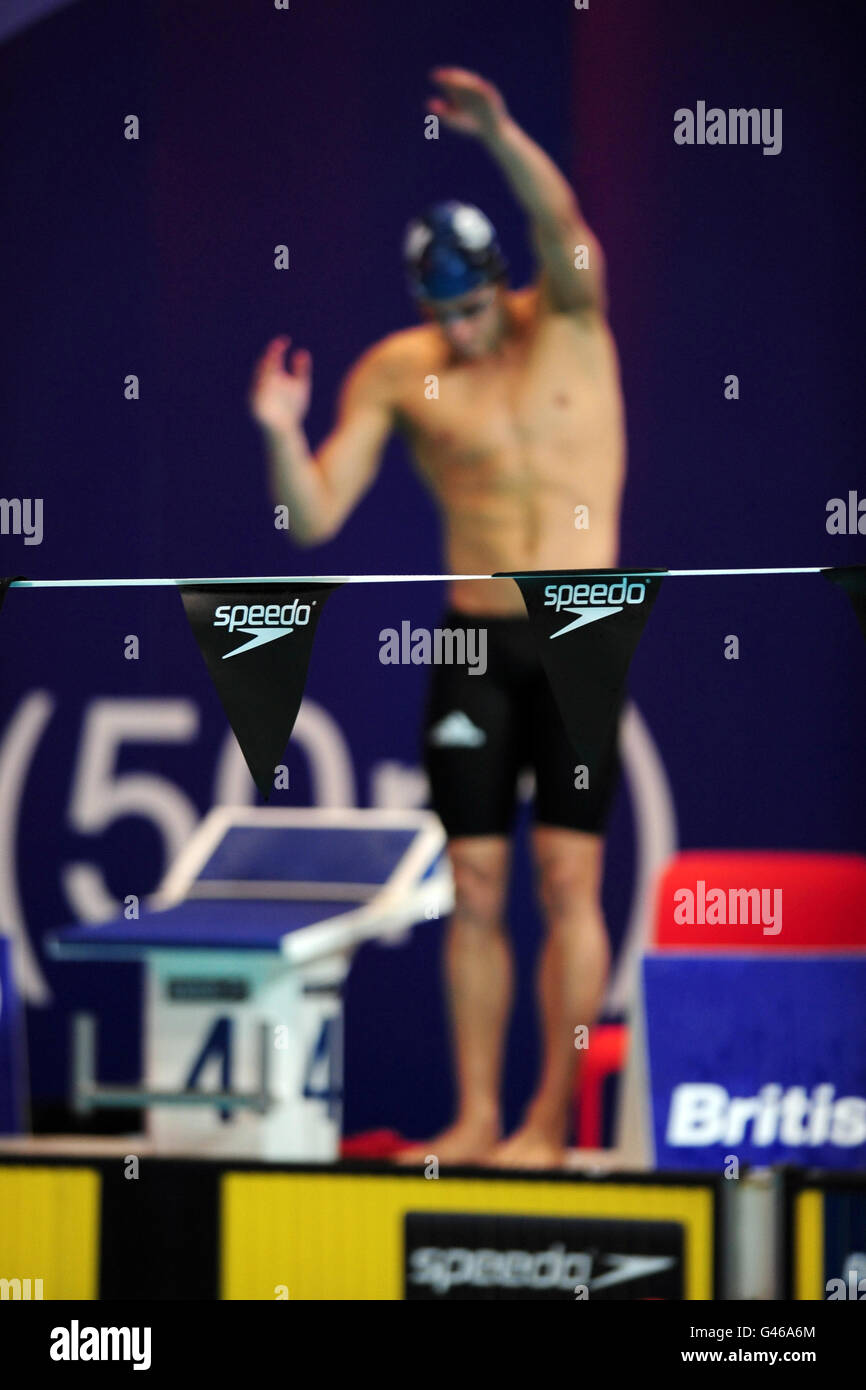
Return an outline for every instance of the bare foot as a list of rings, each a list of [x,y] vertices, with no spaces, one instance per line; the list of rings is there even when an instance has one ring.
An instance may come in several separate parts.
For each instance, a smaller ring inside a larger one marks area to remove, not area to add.
[[[532,1169],[561,1167],[564,1163],[567,1151],[564,1145],[555,1141],[547,1132],[525,1126],[516,1131],[509,1139],[497,1145],[486,1161],[489,1166]]]
[[[482,1164],[488,1161],[501,1135],[498,1127],[458,1122],[434,1138],[422,1144],[411,1145],[394,1156],[394,1161],[402,1165],[415,1166],[423,1165],[430,1157],[434,1157],[442,1164]]]

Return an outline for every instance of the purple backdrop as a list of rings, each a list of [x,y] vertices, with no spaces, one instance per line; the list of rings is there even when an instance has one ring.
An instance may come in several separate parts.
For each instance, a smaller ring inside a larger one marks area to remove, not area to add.
[[[476,200],[497,221],[518,282],[530,271],[525,227],[497,172],[469,141],[423,139],[427,69],[440,61],[474,67],[501,85],[515,115],[570,173],[609,258],[613,326],[621,349],[631,448],[621,554],[626,564],[680,567],[839,564],[866,559],[864,537],[827,535],[826,501],[860,485],[863,168],[859,139],[863,100],[851,7],[738,2],[712,12],[684,2],[527,6],[516,1],[350,4],[132,3],[64,7],[0,47],[4,135],[0,171],[5,206],[0,376],[5,496],[44,499],[44,537],[38,547],[4,534],[0,572],[42,577],[440,571],[437,515],[396,442],[373,489],[331,545],[301,552],[274,529],[259,440],[243,404],[251,365],[269,336],[284,330],[314,352],[315,392],[308,427],[315,442],[329,426],[339,376],[367,343],[411,320],[398,262],[403,223],[435,196]],[[139,1029],[136,970],[54,966],[40,952],[43,933],[106,900],[153,889],[169,851],[216,799],[253,798],[175,595],[169,590],[12,592],[0,620],[0,914],[19,944],[19,974],[29,999],[33,1091],[40,1123],[57,1123],[65,1085],[68,1011],[93,1003],[108,1020],[99,1066],[106,1080],[135,1075]],[[681,845],[864,850],[863,644],[843,597],[814,577],[668,580],[634,664],[632,694],[665,768]],[[316,640],[304,726],[287,754],[292,786],[273,805],[345,800],[361,805],[416,798],[423,669],[382,667],[376,657],[381,626],[435,623],[444,597],[437,585],[346,588],[332,599]],[[438,959],[440,926],[428,926],[403,951],[365,947],[353,973],[348,1002],[347,1129],[389,1124],[418,1135],[445,1121],[451,1096]],[[523,844],[516,863],[512,910],[522,986],[509,1046],[508,1120],[516,1119],[537,1062],[530,973],[538,932]],[[783,150],[675,145],[673,111],[697,104],[783,108]],[[605,897],[615,940],[630,917],[640,831],[625,789],[612,816]],[[273,270],[273,246],[290,245],[291,270]],[[140,375],[141,400],[124,400],[126,374]],[[141,660],[124,660],[124,636],[140,637]],[[723,660],[725,636],[741,639],[740,661]],[[726,374],[739,375],[740,400],[723,399]],[[122,138],[127,115],[141,118],[141,139]]]

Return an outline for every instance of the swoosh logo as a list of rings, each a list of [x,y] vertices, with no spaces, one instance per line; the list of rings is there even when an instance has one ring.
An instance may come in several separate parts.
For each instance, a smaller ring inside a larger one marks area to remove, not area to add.
[[[289,627],[282,628],[266,627],[245,627],[236,629],[241,632],[254,634],[250,640],[234,650],[224,654],[223,659],[227,659],[274,641],[293,632],[293,628]]]
[[[599,1277],[591,1279],[589,1286],[590,1292],[641,1278],[672,1267],[675,1263],[675,1257],[621,1255],[617,1254],[609,1254],[604,1257],[609,1263],[613,1263],[615,1267]]]
[[[590,608],[566,607],[564,611],[579,614],[576,620],[551,635],[551,639],[563,635],[580,627],[618,613],[622,612],[622,605],[617,606],[594,606]]]

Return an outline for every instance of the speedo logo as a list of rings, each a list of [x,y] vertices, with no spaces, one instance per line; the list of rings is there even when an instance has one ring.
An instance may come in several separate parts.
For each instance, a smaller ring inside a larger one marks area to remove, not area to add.
[[[564,611],[577,614],[576,620],[551,634],[551,638],[560,636],[577,628],[621,612],[626,605],[639,605],[644,602],[647,590],[646,582],[621,578],[613,581],[600,581],[593,583],[563,583],[545,585],[544,607],[554,607],[556,612]]]
[[[312,605],[301,603],[297,597],[287,604],[219,605],[214,612],[213,628],[227,628],[230,633],[237,631],[251,635],[249,641],[224,654],[223,660],[274,641],[291,633],[295,627],[309,624]]]
[[[628,1283],[671,1268],[676,1262],[674,1256],[651,1256],[566,1250],[564,1243],[556,1243],[542,1251],[425,1247],[415,1250],[410,1257],[410,1283],[429,1286],[436,1294],[445,1295],[453,1288],[463,1286],[519,1289],[572,1291],[576,1284],[584,1284],[590,1293],[619,1284]]]
[[[778,1143],[790,1147],[829,1145],[849,1149],[866,1144],[866,1099],[856,1095],[836,1097],[834,1084],[822,1083],[814,1086],[810,1095],[803,1086],[783,1087],[775,1082],[762,1086],[756,1096],[731,1096],[725,1087],[712,1083],[677,1084],[672,1093],[666,1136],[668,1145],[699,1148],[715,1144],[733,1145],[748,1140],[758,1148]]]

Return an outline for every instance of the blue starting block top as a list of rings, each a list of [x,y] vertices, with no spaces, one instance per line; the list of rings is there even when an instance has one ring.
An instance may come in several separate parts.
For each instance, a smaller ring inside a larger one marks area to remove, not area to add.
[[[144,912],[137,921],[118,919],[97,926],[72,926],[59,931],[54,938],[63,947],[83,946],[87,954],[105,954],[104,947],[163,947],[248,949],[278,951],[285,936],[357,907],[345,901],[277,902],[233,902],[193,900],[159,912]],[[82,952],[63,951],[64,956]]]
[[[322,885],[331,883],[363,885],[368,891],[357,896],[366,897],[387,882],[418,833],[416,829],[373,829],[361,831],[355,828],[325,827],[244,826],[230,826],[198,874],[196,884],[225,883],[227,896],[233,896],[232,885],[310,882]]]
[[[62,958],[138,958],[150,951],[169,949],[251,950],[292,954],[288,941],[318,927],[317,941],[328,938],[335,949],[412,924],[426,915],[419,895],[443,894],[445,834],[433,812],[347,811],[219,807],[207,815],[139,919],[65,927],[48,940],[52,953]]]

